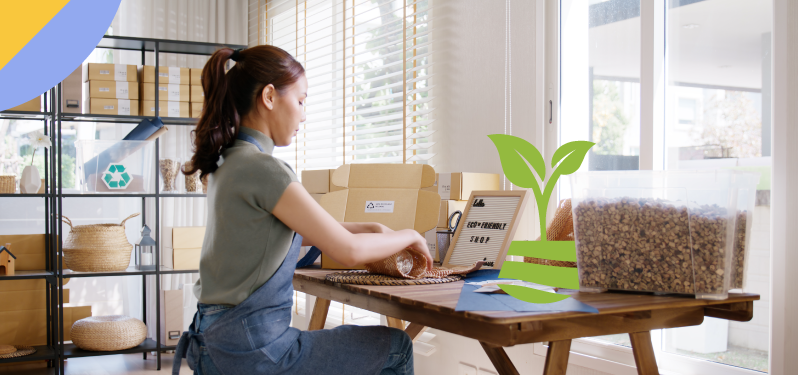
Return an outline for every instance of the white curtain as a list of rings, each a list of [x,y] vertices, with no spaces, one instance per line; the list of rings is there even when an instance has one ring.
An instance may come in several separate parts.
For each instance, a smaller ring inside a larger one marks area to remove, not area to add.
[[[112,24],[112,35],[247,45],[247,0],[123,0]],[[204,226],[206,222],[206,198],[162,198],[160,209],[161,236],[159,240],[163,265],[171,264],[171,244],[164,240],[164,232],[174,226]],[[160,156],[175,156],[186,161],[191,155],[190,133],[192,126],[168,125],[169,131],[160,138]],[[196,301],[190,288],[198,278],[197,274],[162,275],[161,290],[184,289],[184,330],[188,327],[196,307]],[[161,53],[159,61],[160,66],[202,68],[209,57]],[[128,306],[140,306],[141,296],[141,284],[138,278],[129,278],[125,289],[129,292],[126,301]],[[141,52],[119,51],[113,56],[116,63],[141,65]],[[157,317],[155,308],[154,277],[148,277],[147,316],[150,323]],[[153,228],[155,221],[155,209],[154,200],[148,198],[146,222]],[[155,65],[154,53],[146,53],[146,65]],[[154,338],[156,325],[148,324],[149,336]]]

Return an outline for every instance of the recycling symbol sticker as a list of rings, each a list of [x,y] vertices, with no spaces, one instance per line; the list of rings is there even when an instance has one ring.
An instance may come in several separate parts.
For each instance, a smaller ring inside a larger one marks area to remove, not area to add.
[[[124,165],[120,164],[110,164],[106,171],[103,172],[103,176],[102,180],[109,189],[126,189],[129,185],[133,178],[128,174]]]

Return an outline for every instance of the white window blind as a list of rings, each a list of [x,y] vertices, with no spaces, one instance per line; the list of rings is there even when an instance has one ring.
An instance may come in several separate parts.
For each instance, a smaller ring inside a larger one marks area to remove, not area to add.
[[[334,168],[346,163],[429,163],[433,156],[434,110],[432,106],[432,48],[431,5],[429,0],[269,0],[260,5],[263,15],[259,22],[262,28],[262,43],[275,45],[288,51],[305,67],[309,85],[308,99],[305,106],[307,121],[303,123],[293,146],[275,149],[275,155],[291,164],[296,170]]]

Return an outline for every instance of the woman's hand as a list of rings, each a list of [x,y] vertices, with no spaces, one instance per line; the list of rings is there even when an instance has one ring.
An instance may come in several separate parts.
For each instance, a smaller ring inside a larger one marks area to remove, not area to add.
[[[414,236],[414,242],[410,245],[408,247],[424,256],[427,260],[427,265],[426,270],[431,272],[433,265],[434,261],[429,251],[426,240],[424,237],[414,230],[408,229]]]

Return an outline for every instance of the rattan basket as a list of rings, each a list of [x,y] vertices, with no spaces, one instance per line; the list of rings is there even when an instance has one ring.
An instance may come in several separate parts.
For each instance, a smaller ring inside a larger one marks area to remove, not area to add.
[[[112,351],[128,349],[138,346],[146,339],[147,331],[146,325],[140,320],[130,317],[122,315],[113,315],[111,316],[102,316],[90,317],[78,320],[72,325],[70,333],[72,342],[79,348],[84,350],[99,351]]]
[[[16,175],[0,175],[0,194],[14,194],[16,189]]]
[[[129,266],[131,253],[133,246],[128,242],[124,227],[126,221],[140,214],[136,213],[130,216],[118,224],[73,225],[70,219],[62,215],[62,220],[72,228],[63,246],[64,260],[64,267],[79,272],[96,272],[123,271]]]

